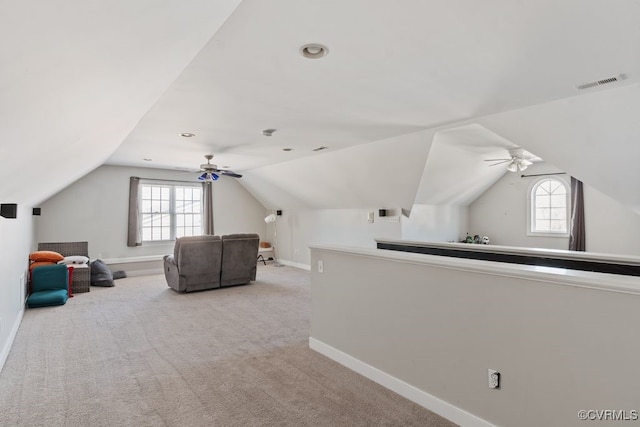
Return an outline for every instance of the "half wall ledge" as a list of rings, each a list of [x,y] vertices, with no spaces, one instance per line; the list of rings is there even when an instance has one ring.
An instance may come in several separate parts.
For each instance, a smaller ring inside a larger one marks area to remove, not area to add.
[[[458,258],[492,261],[505,263],[553,267],[565,269],[633,276],[640,276],[640,258],[627,256],[563,250],[553,250],[518,247],[456,243],[426,242],[376,239],[377,247],[379,249]]]
[[[381,260],[386,259],[404,263],[427,265],[441,268],[466,271],[505,277],[509,277],[533,280],[550,284],[594,289],[606,291],[640,295],[640,280],[639,276],[605,273],[539,265],[534,265],[511,263],[468,258],[435,255],[404,251],[358,247],[326,245],[309,246],[312,251],[316,251],[359,256]],[[316,266],[312,257],[312,272],[317,270]],[[484,246],[470,244],[467,246]],[[491,249],[497,249],[492,244]],[[516,248],[525,250],[527,248]]]

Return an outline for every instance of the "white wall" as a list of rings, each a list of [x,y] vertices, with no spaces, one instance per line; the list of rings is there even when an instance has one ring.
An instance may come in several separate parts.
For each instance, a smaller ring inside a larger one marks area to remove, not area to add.
[[[276,225],[270,224],[268,232],[270,237],[270,241],[276,248],[276,256],[280,261],[306,267],[310,266],[310,253],[309,246],[313,244],[336,244],[374,248],[376,244],[374,238],[384,238],[399,239],[401,235],[400,208],[390,209],[393,216],[379,217],[377,208],[369,209],[283,209],[283,215],[278,218]],[[367,220],[368,212],[374,212],[374,222],[370,224]],[[276,230],[277,225],[277,243],[273,234]]]
[[[33,223],[31,207],[24,206],[19,204],[17,218],[13,219],[0,218],[0,370],[3,365],[22,317],[24,306],[24,297],[25,285],[21,282],[27,279],[28,261],[28,255],[34,249],[33,236]]]
[[[469,232],[472,236],[476,234],[489,236],[491,243],[499,245],[547,248],[552,249],[568,249],[568,237],[553,237],[527,236],[527,203],[528,191],[532,182],[535,178],[521,178],[522,173],[507,173],[469,206]],[[560,172],[557,168],[546,164],[534,164],[526,170],[526,174],[552,173]]]
[[[640,342],[635,338],[640,320],[640,278],[577,272],[544,272],[534,267],[469,260],[385,251],[320,247],[312,251],[312,266],[322,259],[323,273],[312,268],[311,346],[329,357],[462,425],[485,425],[476,416],[495,425],[514,426],[579,426],[586,424],[577,417],[580,409],[632,410],[637,407]],[[502,384],[499,390],[488,388],[487,369],[501,371]]]
[[[375,238],[385,238],[427,241],[459,241],[469,234],[489,235],[492,243],[496,245],[567,249],[568,237],[536,237],[527,235],[527,203],[528,191],[534,178],[521,178],[521,173],[507,173],[469,206],[415,204],[408,217],[399,215],[400,222],[393,222],[399,213],[399,208],[395,210],[396,217],[379,218],[378,208],[364,209],[283,209],[283,216],[279,217],[277,225],[278,236],[277,245],[273,234],[276,229],[272,224],[268,226],[268,240],[276,247],[276,256],[280,261],[305,266],[310,266],[310,252],[308,246],[316,244],[334,244],[363,247],[375,247]],[[638,251],[636,242],[640,241],[640,215],[585,184],[585,200],[587,244],[587,251],[637,255]],[[556,167],[541,163],[530,166],[525,173],[530,174],[560,172]],[[370,210],[375,212],[374,223],[367,223],[367,214]]]
[[[626,206],[591,187],[584,185],[586,236],[586,247],[587,251],[640,256],[640,214]]]
[[[498,245],[531,247],[553,249],[567,249],[569,245],[569,237],[539,237],[527,235],[527,200],[534,177],[521,178],[522,173],[508,173],[469,206],[469,234],[488,235],[492,243]],[[628,255],[638,255],[639,251],[636,242],[640,241],[640,216],[630,209],[584,183],[586,250],[590,252],[598,252]],[[532,166],[525,171],[526,175],[535,174],[561,172],[550,164],[540,163]],[[559,175],[569,183],[570,175]]]
[[[530,187],[535,177],[521,178],[521,173],[509,173],[495,184],[469,207],[469,234],[488,235],[494,244],[512,246],[536,247],[554,249],[568,249],[568,237],[541,237],[527,236],[527,200]],[[637,243],[640,239],[640,216],[632,210],[584,183],[586,251],[631,255],[640,254]],[[560,171],[549,164],[534,164],[524,174],[552,173]],[[569,182],[570,175],[562,175],[561,177]]]
[[[409,217],[402,217],[402,231],[401,235],[402,239],[408,240],[442,242],[460,241],[465,237],[468,230],[468,207],[464,206],[448,205],[420,205],[413,206]]]
[[[431,241],[456,241],[466,235],[467,221],[467,208],[449,205],[414,205],[409,217],[403,216],[400,208],[389,209],[388,216],[380,217],[378,208],[364,209],[282,209],[283,215],[278,218],[276,225],[270,224],[268,228],[269,241],[276,247],[276,257],[282,262],[306,267],[310,265],[310,245],[325,244],[335,244],[371,248],[376,248],[375,238],[401,239]],[[374,223],[367,222],[369,211],[374,213]],[[274,235],[277,225],[277,243]]]
[[[41,204],[42,216],[36,218],[36,237],[38,242],[75,241],[89,241],[89,254],[91,258],[114,259],[167,254],[173,252],[173,243],[158,243],[148,244],[138,247],[127,247],[127,227],[129,180],[131,176],[160,179],[187,180],[196,175],[177,171],[146,168],[137,168],[114,166],[102,166]],[[243,233],[257,233],[264,236],[267,229],[263,220],[265,208],[239,184],[233,179],[224,177],[214,183],[214,234]]]

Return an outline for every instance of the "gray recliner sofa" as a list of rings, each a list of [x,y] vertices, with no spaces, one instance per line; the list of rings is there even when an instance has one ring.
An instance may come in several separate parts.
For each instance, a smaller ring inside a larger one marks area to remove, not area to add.
[[[164,256],[164,271],[167,282],[170,287],[178,292],[189,292],[208,289],[245,284],[256,279],[259,234],[232,234],[220,237],[211,235],[178,238],[175,243],[174,254]]]
[[[222,241],[220,236],[206,235],[202,236],[195,236],[183,237],[176,239],[173,255],[164,255],[164,271],[167,283],[171,288],[179,292],[189,292],[220,287],[220,277],[222,258]]]

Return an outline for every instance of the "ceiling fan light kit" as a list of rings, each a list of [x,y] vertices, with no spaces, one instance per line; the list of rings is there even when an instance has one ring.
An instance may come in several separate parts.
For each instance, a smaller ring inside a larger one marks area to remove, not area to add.
[[[495,166],[501,164],[507,163],[507,170],[511,172],[523,171],[533,164],[532,162],[524,157],[524,150],[520,148],[514,148],[509,150],[510,158],[496,159],[485,159],[485,161],[490,161],[497,162],[489,166]]]
[[[511,172],[523,171],[527,169],[529,165],[533,164],[532,163],[526,159],[522,158],[513,157],[511,161],[509,163],[507,167],[507,170]]]
[[[207,159],[207,163],[200,165],[200,172],[203,172],[197,179],[204,182],[209,181],[217,181],[221,175],[229,176],[235,178],[241,178],[242,174],[238,174],[230,170],[226,170],[218,169],[217,165],[209,163],[214,156],[210,154],[203,156]]]
[[[507,170],[511,172],[515,172],[519,169],[518,168],[517,164],[513,161],[507,165]]]
[[[212,173],[205,172],[197,178],[201,181],[215,181],[219,179],[219,175]]]

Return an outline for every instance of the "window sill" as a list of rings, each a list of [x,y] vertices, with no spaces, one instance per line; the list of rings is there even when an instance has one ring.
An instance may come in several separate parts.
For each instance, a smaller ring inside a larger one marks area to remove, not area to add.
[[[175,244],[175,240],[164,240],[160,241],[142,241],[142,246],[163,246]]]
[[[545,237],[564,238],[568,238],[570,237],[569,233],[560,233],[540,232],[536,232],[528,231],[527,234],[528,237]]]

